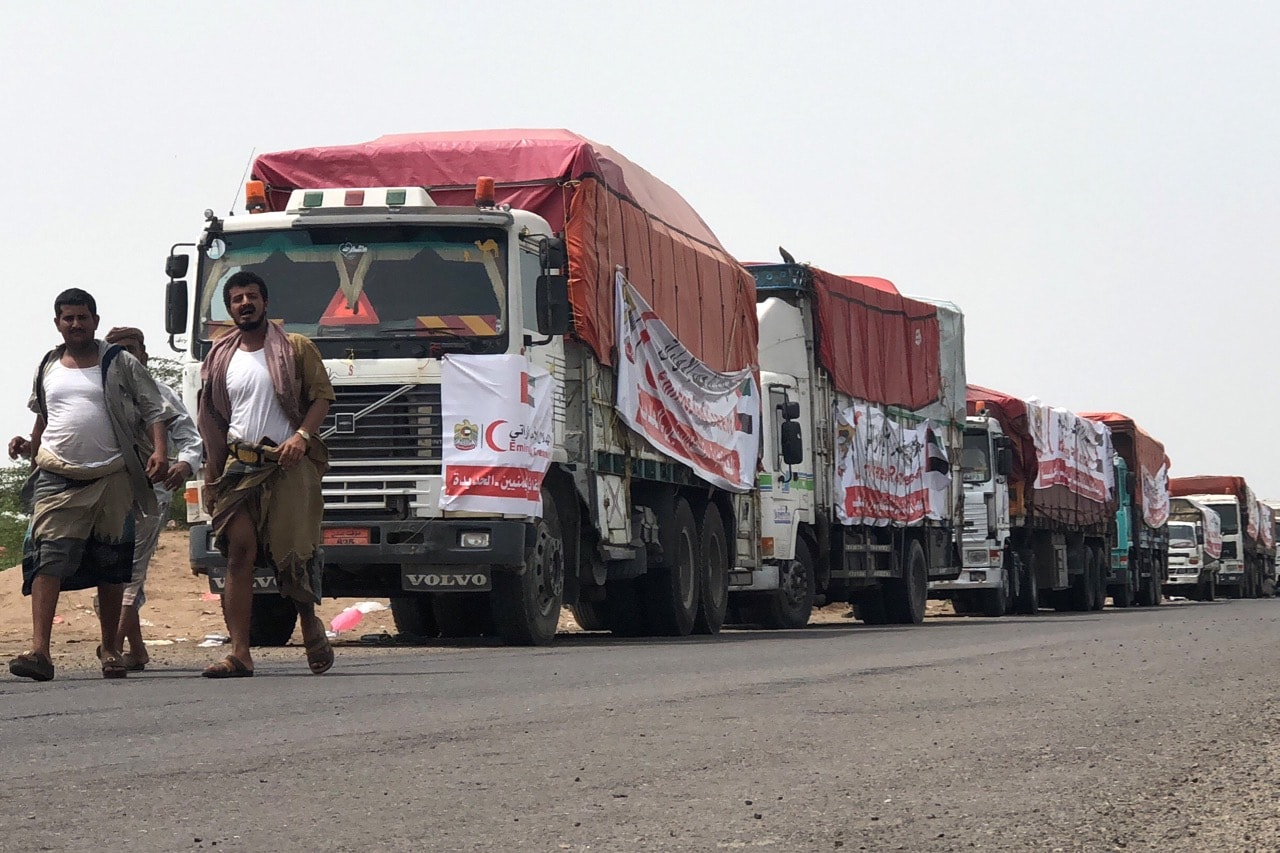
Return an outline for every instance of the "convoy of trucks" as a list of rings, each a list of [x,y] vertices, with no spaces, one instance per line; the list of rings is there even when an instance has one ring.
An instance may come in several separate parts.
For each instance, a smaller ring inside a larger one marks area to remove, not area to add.
[[[316,341],[338,394],[321,434],[331,450],[332,469],[324,481],[324,595],[388,597],[400,632],[425,637],[495,634],[512,644],[547,644],[566,605],[584,627],[626,635],[716,633],[729,615],[771,627],[803,627],[815,603],[847,601],[866,623],[919,623],[929,594],[950,598],[961,613],[1101,608],[1108,593],[1117,605],[1158,603],[1167,572],[1169,502],[1164,448],[1122,414],[1083,415],[965,384],[963,314],[949,303],[904,296],[886,279],[838,276],[802,263],[740,265],[678,193],[611,149],[564,130],[391,135],[360,145],[281,152],[257,157],[246,192],[247,215],[220,217],[209,211],[198,242],[174,245],[168,261],[167,332],[187,336],[183,394],[194,409],[201,360],[231,324],[220,293],[232,273],[253,270],[270,283],[269,316]],[[282,644],[295,628],[293,607],[276,593],[270,567],[259,567],[253,611],[254,643]],[[197,478],[188,492],[192,563],[220,590],[225,565],[212,540]],[[1265,547],[1261,534],[1238,547],[1250,569],[1232,576],[1230,522],[1222,515],[1222,573],[1250,591],[1261,588]],[[194,256],[193,294],[185,281]]]
[[[1025,400],[972,384],[967,389],[968,411],[960,466],[965,489],[963,571],[958,579],[933,584],[934,597],[949,598],[957,612],[999,616],[1010,610],[1033,615],[1043,605],[1059,610],[1098,611],[1105,603],[1105,566],[1116,537],[1116,491],[1112,476],[1110,431],[1065,409],[1051,407],[1035,400]]]

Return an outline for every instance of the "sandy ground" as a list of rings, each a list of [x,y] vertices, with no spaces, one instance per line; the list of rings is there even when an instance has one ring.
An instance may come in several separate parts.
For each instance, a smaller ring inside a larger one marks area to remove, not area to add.
[[[186,530],[164,531],[149,571],[146,593],[148,598],[141,614],[151,656],[157,665],[191,661],[190,649],[195,648],[199,656],[217,657],[216,649],[197,648],[208,634],[226,635],[218,600],[209,592],[206,578],[191,574],[188,558]],[[100,640],[97,618],[93,608],[93,590],[67,592],[61,596],[54,628],[52,649],[55,665],[66,664],[84,665]],[[16,567],[0,572],[0,658],[20,653],[30,646],[31,626],[29,599],[21,595],[21,570]],[[358,625],[338,636],[336,644],[362,643],[361,638],[397,634],[389,609],[366,614]],[[848,621],[849,605],[838,604],[816,610],[812,621],[834,623]],[[326,624],[345,609],[359,601],[355,599],[325,599],[319,612]],[[570,633],[581,631],[567,610],[561,615],[560,631]],[[931,615],[950,605],[930,601],[929,610]],[[387,599],[373,599],[386,606]],[[295,633],[295,642],[300,642],[300,634]]]

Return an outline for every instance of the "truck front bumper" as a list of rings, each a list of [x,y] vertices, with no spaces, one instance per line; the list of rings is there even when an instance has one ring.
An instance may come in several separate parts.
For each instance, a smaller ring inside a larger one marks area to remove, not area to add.
[[[421,591],[469,591],[489,588],[491,567],[522,568],[528,539],[534,534],[534,526],[522,521],[501,519],[434,519],[417,521],[325,523],[322,556],[326,572],[337,571],[349,576],[393,571],[401,576],[401,589]],[[213,544],[210,524],[193,525],[189,531],[190,562],[197,573],[209,574],[211,589],[221,592],[226,562]],[[255,591],[277,591],[270,568],[256,570]]]
[[[968,591],[986,589],[997,589],[1001,587],[1002,571],[1001,565],[985,566],[986,567],[965,566],[958,578],[952,580],[936,581],[929,582],[928,589],[930,593],[941,592]]]

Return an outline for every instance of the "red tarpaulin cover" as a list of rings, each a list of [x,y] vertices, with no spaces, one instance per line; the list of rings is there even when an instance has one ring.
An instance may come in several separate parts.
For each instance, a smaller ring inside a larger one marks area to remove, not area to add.
[[[1004,433],[1013,441],[1015,466],[1012,479],[1019,484],[1029,514],[1039,514],[1062,524],[1077,526],[1091,525],[1107,520],[1114,510],[1111,503],[1093,501],[1063,485],[1054,485],[1047,489],[1035,489],[1034,485],[1039,471],[1037,454],[1028,419],[1026,401],[992,389],[970,384],[967,388],[967,414],[976,416],[982,408],[999,423]]]
[[[936,307],[903,296],[885,279],[866,277],[840,277],[810,266],[816,298],[820,364],[830,373],[837,391],[865,401],[917,410],[937,400],[941,389],[939,326]]]
[[[1111,412],[1080,412],[1081,417],[1107,424],[1111,431],[1115,448],[1130,470],[1154,481],[1161,467],[1167,467],[1169,463],[1163,444],[1149,435],[1128,416],[1121,413]],[[1135,489],[1134,501],[1136,506],[1146,512],[1143,487]]]
[[[256,159],[252,175],[267,184],[269,208],[282,211],[292,190],[324,187],[423,186],[440,206],[473,206],[476,178],[494,177],[498,202],[542,215],[556,231],[564,230],[570,261],[570,291],[576,334],[605,364],[612,364],[615,339],[615,266],[623,265],[628,278],[685,346],[714,369],[728,372],[755,365],[757,344],[754,280],[726,251],[698,214],[674,190],[611,149],[566,130],[496,130],[388,135],[364,144],[295,150],[262,155]]]
[[[1246,480],[1238,476],[1223,476],[1205,475],[1170,478],[1170,495],[1179,497],[1200,494],[1215,494],[1235,496],[1242,501],[1246,500]]]

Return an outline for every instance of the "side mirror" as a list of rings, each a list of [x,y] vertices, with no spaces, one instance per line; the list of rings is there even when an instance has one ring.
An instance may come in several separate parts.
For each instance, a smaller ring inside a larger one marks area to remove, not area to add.
[[[997,450],[996,459],[996,471],[997,475],[1007,477],[1012,475],[1014,471],[1014,460],[1012,448],[1002,447]]]
[[[172,280],[167,283],[165,315],[166,331],[169,335],[183,334],[186,330],[188,315],[188,297],[187,282],[183,280]],[[184,256],[182,267],[186,267]]]
[[[787,420],[780,425],[780,440],[783,462],[788,465],[800,464],[803,460],[803,443],[800,424],[792,420]]]
[[[544,271],[554,269],[563,270],[567,264],[567,256],[564,239],[552,237],[543,239],[539,243],[539,261],[541,267]]]
[[[568,334],[571,326],[571,317],[568,293],[568,278],[564,275],[539,275],[536,285],[536,316],[537,329],[540,334],[551,336]]]
[[[800,406],[798,402],[788,401],[782,405],[782,417],[784,421],[792,421],[797,420],[800,416]]]
[[[165,265],[165,273],[169,279],[181,279],[186,275],[189,263],[189,257],[184,254],[172,254],[167,257]]]

